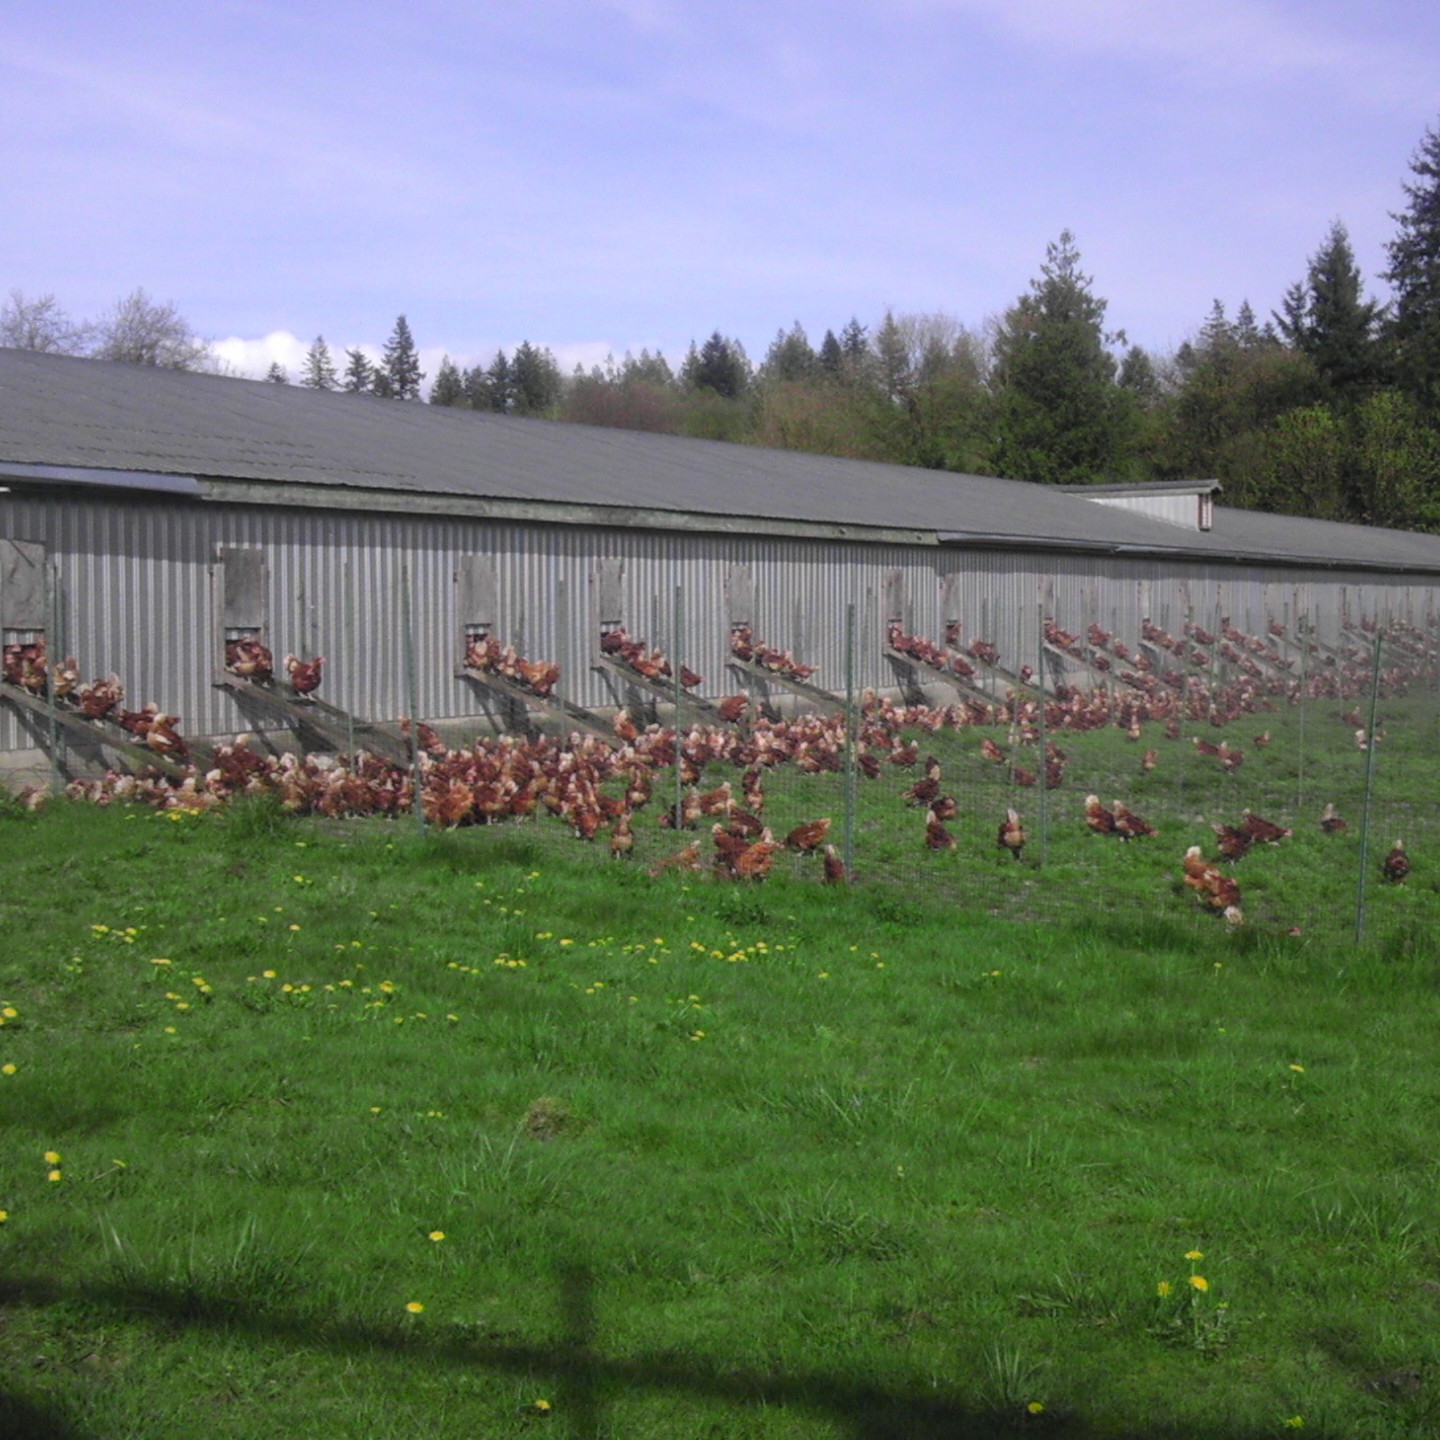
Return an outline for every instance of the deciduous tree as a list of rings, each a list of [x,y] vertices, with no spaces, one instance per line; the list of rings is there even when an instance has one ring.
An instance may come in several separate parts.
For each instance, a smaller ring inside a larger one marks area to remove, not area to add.
[[[83,353],[89,344],[90,326],[72,321],[51,292],[31,299],[22,290],[13,289],[0,311],[0,346],[40,352],[75,355]]]
[[[98,359],[181,370],[208,369],[211,363],[210,347],[195,334],[171,302],[160,303],[152,300],[143,288],[138,288],[119,301],[97,324],[94,354]]]

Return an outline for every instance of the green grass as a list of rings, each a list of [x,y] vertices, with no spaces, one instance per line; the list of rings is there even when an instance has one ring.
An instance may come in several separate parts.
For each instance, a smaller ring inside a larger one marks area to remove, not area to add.
[[[1174,886],[1179,838],[1145,850],[1074,836],[1077,874],[1109,874],[1106,896],[1057,922],[1014,924],[957,899],[1052,876],[989,853],[907,859],[920,884],[832,890],[778,871],[765,887],[661,878],[549,841],[545,823],[418,838],[407,824],[320,825],[252,803],[209,818],[59,805],[37,816],[0,813],[0,1002],[16,1012],[0,1030],[0,1209],[0,1426],[8,1436],[366,1435],[648,1437],[1213,1436],[1323,1435],[1429,1436],[1440,1422],[1440,1186],[1434,1139],[1440,955],[1386,913],[1365,948],[1255,922],[1228,935]],[[1434,890],[1415,882],[1379,900],[1427,916]]]

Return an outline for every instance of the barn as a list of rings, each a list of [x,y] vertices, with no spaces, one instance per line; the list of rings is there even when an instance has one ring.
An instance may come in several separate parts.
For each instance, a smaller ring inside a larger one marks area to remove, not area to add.
[[[1109,681],[1080,656],[1045,644],[1046,625],[1083,637],[1091,626],[1135,642],[1147,623],[1178,633],[1187,624],[1334,646],[1349,628],[1388,620],[1433,633],[1440,571],[1440,537],[1227,510],[1213,481],[1075,490],[669,436],[571,425],[0,349],[0,632],[7,647],[46,639],[49,656],[75,655],[82,676],[120,675],[128,696],[181,716],[187,736],[270,735],[275,743],[383,742],[387,722],[412,713],[466,735],[518,722],[518,699],[465,667],[466,642],[487,634],[562,667],[551,703],[528,704],[528,720],[565,727],[635,698],[635,684],[600,655],[600,635],[621,626],[706,677],[688,696],[698,708],[755,680],[733,664],[732,629],[739,624],[816,668],[811,685],[829,692],[936,682],[907,670],[891,646],[895,631],[993,645],[1000,658],[968,683],[994,694],[1025,666],[1057,683]],[[226,643],[258,635],[277,655],[325,656],[324,705],[305,714],[226,675]],[[55,733],[42,704],[0,683],[0,772],[26,779],[47,771]],[[73,767],[105,759],[76,731],[65,754]]]

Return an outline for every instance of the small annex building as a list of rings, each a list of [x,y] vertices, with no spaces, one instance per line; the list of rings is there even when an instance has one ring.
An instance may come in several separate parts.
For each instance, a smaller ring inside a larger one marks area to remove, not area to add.
[[[154,700],[196,738],[286,727],[224,680],[226,641],[256,633],[276,654],[325,655],[325,703],[366,722],[412,714],[476,731],[516,719],[462,664],[468,638],[486,633],[562,667],[557,700],[586,713],[625,703],[624,683],[596,659],[601,632],[622,625],[706,677],[695,697],[722,697],[748,682],[731,669],[730,630],[740,624],[818,668],[812,684],[834,693],[845,690],[847,613],[855,613],[855,687],[897,685],[888,627],[988,641],[1012,670],[1041,664],[1041,621],[1135,637],[1146,620],[1176,631],[1187,621],[1335,641],[1346,626],[1388,617],[1433,632],[1440,584],[1440,537],[1225,509],[1213,481],[1078,490],[716,442],[533,420],[12,350],[0,350],[0,637],[8,645],[47,636],[50,656],[74,655],[84,677],[118,674],[134,701]],[[45,746],[38,714],[0,692],[0,769],[32,766]]]

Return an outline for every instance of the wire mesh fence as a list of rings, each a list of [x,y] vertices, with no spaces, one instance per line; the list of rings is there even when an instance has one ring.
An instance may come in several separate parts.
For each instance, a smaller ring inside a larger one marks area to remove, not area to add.
[[[526,842],[662,874],[674,870],[741,885],[782,876],[940,895],[962,908],[1030,922],[1100,914],[1414,942],[1440,914],[1428,859],[1440,848],[1440,815],[1431,781],[1440,717],[1436,631],[1386,617],[1362,617],[1323,637],[1301,614],[1270,620],[1264,635],[1244,634],[1221,615],[1186,614],[1174,633],[1145,620],[1138,636],[1120,637],[1091,617],[1067,630],[1044,594],[1030,612],[991,619],[1022,663],[952,624],[939,639],[909,634],[897,618],[883,627],[893,686],[859,689],[854,676],[873,671],[853,604],[845,617],[844,676],[821,677],[741,624],[732,633],[734,692],[701,699],[695,675],[642,647],[644,670],[627,690],[623,630],[600,637],[623,706],[597,730],[443,742],[422,724],[410,729],[411,765],[345,755],[286,761],[223,745],[187,778],[74,784],[71,792],[99,798],[121,791],[167,805],[205,806],[221,796],[268,786],[293,810],[332,815],[381,814],[435,828],[527,823]],[[655,606],[656,629],[684,635],[687,597],[681,588]],[[58,780],[63,748],[52,693],[43,735]],[[413,657],[407,660],[408,694],[416,695]],[[526,729],[524,704],[505,711]]]

